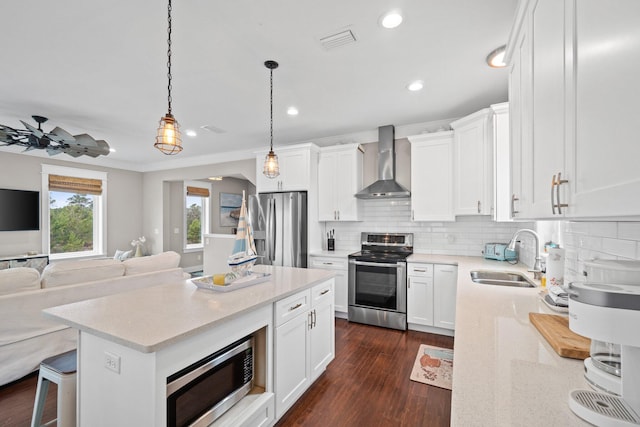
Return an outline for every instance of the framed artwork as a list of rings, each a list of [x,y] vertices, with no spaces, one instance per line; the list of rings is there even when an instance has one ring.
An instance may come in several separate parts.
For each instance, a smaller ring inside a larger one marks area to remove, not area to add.
[[[220,226],[225,227],[237,227],[239,218],[242,200],[242,194],[226,193],[220,192]]]

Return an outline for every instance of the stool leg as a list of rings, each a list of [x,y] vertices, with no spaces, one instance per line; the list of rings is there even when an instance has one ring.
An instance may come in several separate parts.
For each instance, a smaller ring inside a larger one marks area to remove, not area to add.
[[[45,401],[48,389],[49,384],[49,380],[43,377],[41,372],[39,373],[33,412],[31,424],[31,427],[40,427],[41,424]]]
[[[58,386],[57,413],[57,427],[76,427],[76,373],[72,374],[65,374],[61,376]]]

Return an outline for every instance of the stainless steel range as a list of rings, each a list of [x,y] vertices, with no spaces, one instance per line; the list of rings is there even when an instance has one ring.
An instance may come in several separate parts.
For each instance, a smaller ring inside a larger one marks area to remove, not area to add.
[[[350,321],[403,330],[407,329],[406,312],[406,300],[407,278],[406,258],[413,253],[413,233],[369,233],[363,232],[361,235],[362,251],[349,255],[348,286],[349,291],[348,300],[348,317]]]

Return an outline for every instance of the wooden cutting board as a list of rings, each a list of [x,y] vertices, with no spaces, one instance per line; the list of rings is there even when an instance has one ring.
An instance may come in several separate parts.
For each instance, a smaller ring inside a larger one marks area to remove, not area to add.
[[[583,360],[590,356],[590,339],[577,334],[570,330],[568,318],[563,316],[537,313],[529,313],[529,318],[532,323],[560,356],[570,358]]]

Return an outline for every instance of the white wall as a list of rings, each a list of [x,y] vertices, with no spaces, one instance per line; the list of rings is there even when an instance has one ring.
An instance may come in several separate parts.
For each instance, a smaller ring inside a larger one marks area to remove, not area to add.
[[[3,152],[0,155],[0,187],[12,189],[43,191],[41,180],[41,167],[42,163],[62,166],[107,172],[108,176],[107,217],[107,255],[112,255],[116,249],[130,250],[130,241],[143,235],[142,205],[143,201],[142,184],[142,173],[110,168],[106,168],[59,160],[64,158],[63,154],[55,158],[43,158],[26,155]],[[30,251],[47,252],[42,246],[41,231],[18,231],[14,232],[0,232],[0,256],[22,254]]]

